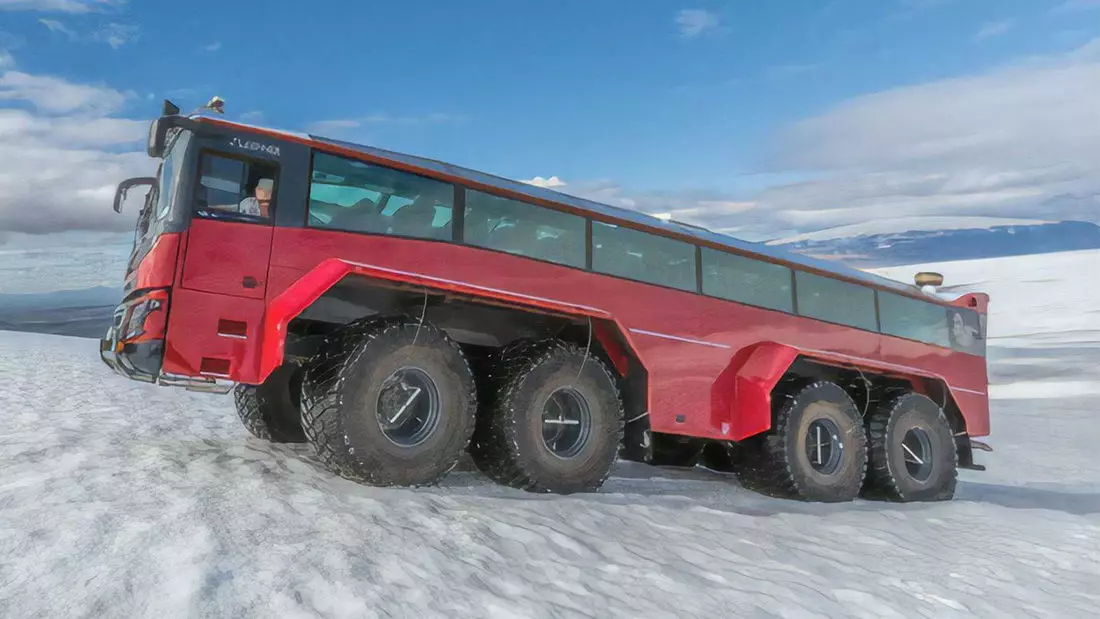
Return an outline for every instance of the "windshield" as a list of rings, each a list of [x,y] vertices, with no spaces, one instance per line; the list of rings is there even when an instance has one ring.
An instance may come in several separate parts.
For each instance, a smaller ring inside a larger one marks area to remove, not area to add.
[[[131,270],[149,248],[155,238],[161,231],[175,199],[179,185],[182,169],[185,163],[187,147],[191,137],[190,131],[180,131],[175,137],[170,139],[170,145],[166,152],[163,160],[158,167],[155,184],[151,187],[146,195],[135,225],[134,243],[130,260]]]
[[[186,150],[191,134],[187,131],[181,131],[168,149],[158,174],[156,209],[156,219],[161,220],[168,214],[178,186],[181,169],[184,163]]]

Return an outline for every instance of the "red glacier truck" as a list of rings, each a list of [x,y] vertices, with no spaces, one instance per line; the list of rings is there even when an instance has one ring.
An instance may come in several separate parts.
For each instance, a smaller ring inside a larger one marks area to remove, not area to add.
[[[985,349],[987,294],[971,293],[949,300],[903,283],[626,209],[621,209],[441,162],[345,142],[229,122],[211,114],[182,115],[167,101],[163,115],[151,123],[147,151],[159,166],[155,177],[128,179],[118,186],[116,211],[134,186],[148,185],[126,274],[123,300],[101,345],[101,357],[115,371],[134,380],[234,395],[240,418],[255,436],[278,441],[308,441],[331,472],[371,485],[423,485],[439,481],[467,451],[479,469],[498,482],[535,492],[580,493],[600,488],[617,458],[673,466],[702,465],[735,473],[746,486],[765,493],[811,501],[846,501],[860,496],[899,501],[947,500],[954,496],[958,468],[983,469],[972,456],[990,430]]]

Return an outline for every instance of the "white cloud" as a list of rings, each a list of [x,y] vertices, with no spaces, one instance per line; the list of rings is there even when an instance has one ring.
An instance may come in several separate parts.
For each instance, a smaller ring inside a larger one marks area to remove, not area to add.
[[[59,20],[42,18],[37,21],[53,32],[66,35],[70,41],[79,42],[90,42],[105,43],[115,49],[138,39],[140,35],[140,30],[139,26],[115,23],[109,23],[92,32],[86,36],[81,35],[69,28]]]
[[[565,187],[566,183],[556,176],[552,176],[548,178],[544,178],[540,176],[536,176],[532,179],[520,181],[522,182],[536,186],[546,188],[558,188]]]
[[[25,101],[41,111],[54,114],[82,113],[109,114],[119,110],[132,93],[124,93],[106,87],[77,84],[55,77],[33,75],[17,71],[8,71],[0,75],[0,101]]]
[[[5,71],[14,68],[16,64],[14,57],[6,50],[0,48],[0,71]]]
[[[306,131],[316,134],[329,135],[334,137],[354,135],[357,131],[369,126],[394,124],[409,125],[461,123],[467,120],[466,115],[435,112],[420,116],[407,115],[401,116],[394,116],[384,113],[377,113],[361,117],[315,121],[307,125]]]
[[[117,23],[109,23],[92,33],[89,37],[91,41],[105,43],[114,49],[117,49],[128,43],[135,41],[140,37],[140,28],[134,25],[121,24]]]
[[[815,179],[768,189],[756,197],[768,215],[759,221],[776,229],[810,230],[884,217],[951,215],[1100,220],[1100,132],[1100,39],[1069,53],[1054,57],[1033,58],[981,74],[895,89],[852,99],[819,116],[796,123],[781,136],[772,164],[817,175]]]
[[[128,96],[108,87],[76,84],[57,77],[33,75],[9,70],[0,74],[0,233],[19,232],[39,234],[67,230],[124,230],[132,227],[133,218],[117,216],[110,208],[112,186],[125,177],[150,174],[155,164],[140,151],[148,122],[113,117]],[[2,107],[13,102],[18,108]]]
[[[38,20],[40,23],[52,32],[63,34],[67,36],[71,40],[75,40],[78,38],[76,34],[61,22],[53,19],[43,19]]]
[[[0,11],[12,11],[23,10],[49,12],[78,13],[87,13],[125,4],[127,0],[0,0]]]
[[[720,20],[717,14],[707,10],[699,9],[685,9],[678,12],[676,16],[675,21],[681,35],[688,38],[693,38],[701,35],[718,28],[720,24]]]
[[[1010,31],[1014,25],[1014,20],[1007,19],[984,23],[976,34],[976,38],[981,39],[1003,35]]]
[[[885,218],[920,218],[948,228],[955,219],[962,225],[978,216],[1038,220],[1100,220],[1100,121],[1100,38],[1063,55],[1028,59],[980,74],[895,89],[850,99],[816,117],[794,123],[775,137],[779,147],[767,157],[763,172],[795,176],[801,181],[777,183],[749,197],[721,191],[635,192],[612,182],[568,183],[558,178],[553,187],[560,191],[649,213],[669,213],[672,218],[756,241]],[[537,177],[526,182],[548,186],[552,178]]]
[[[257,110],[250,110],[240,114],[238,120],[243,123],[258,123],[264,121],[264,112]]]
[[[212,43],[202,46],[201,50],[209,52],[214,52],[219,51],[222,47],[222,42],[213,42]]]
[[[1100,0],[1068,0],[1054,9],[1057,12],[1069,12],[1096,9],[1100,9]]]

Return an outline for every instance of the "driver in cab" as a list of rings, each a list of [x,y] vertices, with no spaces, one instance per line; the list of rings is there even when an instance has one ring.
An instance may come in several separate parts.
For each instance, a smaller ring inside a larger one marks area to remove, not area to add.
[[[257,183],[253,195],[246,198],[241,201],[238,206],[238,211],[242,214],[262,217],[266,218],[270,217],[270,205],[274,182],[273,179],[261,178]]]

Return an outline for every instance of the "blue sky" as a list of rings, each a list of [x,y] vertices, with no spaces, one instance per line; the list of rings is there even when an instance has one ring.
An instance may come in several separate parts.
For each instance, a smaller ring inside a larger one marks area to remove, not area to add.
[[[564,0],[543,4],[496,1],[310,2],[0,0],[0,150],[54,148],[39,154],[54,165],[47,176],[37,164],[30,177],[0,176],[0,234],[120,227],[109,208],[109,187],[128,174],[145,174],[154,165],[137,154],[146,124],[166,96],[189,108],[216,93],[227,100],[228,116],[297,130],[311,130],[443,159],[518,179],[550,178],[565,191],[695,221],[750,238],[768,238],[885,216],[963,215],[1048,218],[1085,217],[1099,205],[1100,173],[1082,168],[1097,129],[1066,127],[1092,120],[1080,99],[1100,93],[1100,0],[810,0],[711,2]],[[43,201],[27,219],[26,201]]]

